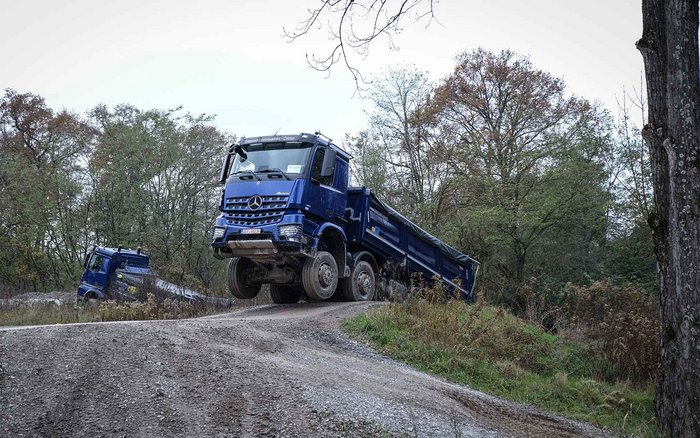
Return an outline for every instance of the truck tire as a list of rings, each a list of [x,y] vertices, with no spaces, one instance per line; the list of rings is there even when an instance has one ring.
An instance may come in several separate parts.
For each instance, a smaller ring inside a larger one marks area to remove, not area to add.
[[[270,294],[272,301],[276,304],[293,304],[298,302],[300,298],[302,293],[298,287],[293,287],[278,285],[270,284]]]
[[[250,285],[247,280],[249,274],[255,265],[250,259],[243,257],[232,257],[229,263],[228,270],[228,285],[230,293],[235,297],[239,299],[251,299],[256,297],[260,291],[262,285]]]
[[[336,262],[332,255],[325,251],[319,251],[314,258],[309,257],[305,261],[302,270],[302,282],[307,295],[311,298],[317,300],[326,300],[334,294],[338,281],[338,270]]]
[[[87,292],[83,297],[81,301],[82,304],[87,305],[97,305],[100,301],[96,294],[92,292]]]
[[[343,280],[343,292],[344,296],[347,301],[369,301],[374,298],[376,290],[376,281],[375,274],[371,265],[365,261],[359,261],[353,268],[350,277]]]

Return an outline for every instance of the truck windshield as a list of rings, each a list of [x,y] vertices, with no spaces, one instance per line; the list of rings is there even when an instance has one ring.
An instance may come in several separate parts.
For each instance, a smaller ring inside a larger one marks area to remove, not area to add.
[[[280,171],[285,174],[290,178],[299,178],[304,174],[308,165],[309,157],[312,145],[311,143],[296,143],[289,142],[285,143],[276,143],[254,144],[243,147],[247,153],[247,158],[243,159],[237,154],[231,167],[230,175],[249,172],[267,172],[272,173]]]

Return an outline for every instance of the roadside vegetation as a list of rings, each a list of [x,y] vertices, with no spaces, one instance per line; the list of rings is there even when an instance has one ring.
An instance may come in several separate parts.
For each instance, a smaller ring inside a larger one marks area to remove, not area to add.
[[[646,310],[621,311],[622,306],[607,306],[604,311],[593,303],[612,295],[620,295],[622,291],[603,283],[598,283],[589,288],[568,288],[566,306],[559,309],[560,329],[547,331],[541,324],[519,318],[503,308],[486,304],[482,298],[472,305],[456,300],[441,302],[442,292],[428,289],[420,298],[407,303],[382,306],[344,323],[344,329],[360,339],[368,341],[388,356],[403,361],[421,370],[496,396],[533,405],[545,410],[608,428],[617,433],[634,436],[654,436],[653,406],[653,372],[656,368],[656,349],[655,326],[643,324],[625,326],[627,317],[640,321],[647,319]],[[627,298],[634,294],[634,289],[627,289]],[[603,316],[594,315],[600,309]]]
[[[189,318],[219,313],[225,310],[203,303],[193,303],[168,299],[158,300],[153,294],[149,294],[146,302],[128,302],[106,301],[100,303],[70,304],[39,303],[31,305],[18,305],[0,306],[0,326],[11,326],[92,322],[139,320],[157,320]]]

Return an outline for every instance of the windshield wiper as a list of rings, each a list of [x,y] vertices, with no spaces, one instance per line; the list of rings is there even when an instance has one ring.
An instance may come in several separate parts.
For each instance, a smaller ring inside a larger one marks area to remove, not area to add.
[[[261,181],[261,179],[256,175],[254,171],[250,170],[241,170],[234,173],[230,175],[233,176],[244,173],[248,174],[248,173],[252,175],[256,180]]]
[[[270,168],[266,169],[258,171],[258,173],[265,173],[278,172],[282,174],[287,180],[291,180],[291,179],[285,172],[278,168]]]

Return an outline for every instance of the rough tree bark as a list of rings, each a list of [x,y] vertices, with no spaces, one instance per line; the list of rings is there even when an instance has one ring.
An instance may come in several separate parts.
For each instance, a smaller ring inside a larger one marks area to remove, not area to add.
[[[661,434],[676,437],[700,437],[700,85],[698,41],[698,0],[643,0],[643,36],[636,44],[644,59],[648,94],[649,118],[643,134],[650,150],[655,198],[655,210],[650,218],[659,269],[661,312],[661,363],[655,401],[656,414]]]

